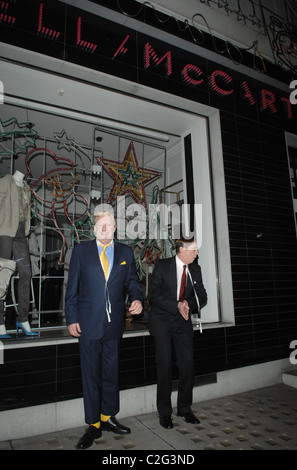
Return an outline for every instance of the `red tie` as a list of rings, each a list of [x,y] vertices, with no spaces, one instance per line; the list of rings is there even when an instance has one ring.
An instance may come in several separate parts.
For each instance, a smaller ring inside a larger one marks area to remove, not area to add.
[[[182,275],[180,289],[179,300],[181,303],[184,299],[185,301],[185,296],[186,278],[186,269],[187,265],[184,265],[183,267],[183,271]]]

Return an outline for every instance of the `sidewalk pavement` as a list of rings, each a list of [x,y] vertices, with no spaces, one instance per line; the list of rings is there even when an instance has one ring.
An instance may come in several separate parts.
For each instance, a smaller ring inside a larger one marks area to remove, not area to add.
[[[186,423],[183,417],[176,417],[176,408],[173,414],[173,420],[174,428],[167,430],[160,426],[157,412],[120,419],[121,423],[131,428],[131,434],[123,436],[108,432],[104,432],[101,438],[97,439],[89,449],[79,452],[98,451],[104,451],[102,455],[112,454],[115,450],[117,455],[126,455],[130,452],[141,451],[159,451],[167,454],[186,451],[188,455],[197,451],[208,450],[297,450],[297,389],[283,384],[278,384],[273,386],[234,395],[197,403],[192,406],[192,411],[200,418],[200,424],[194,425]],[[28,438],[0,442],[0,450],[75,450],[75,446],[78,440],[84,432],[86,426]]]

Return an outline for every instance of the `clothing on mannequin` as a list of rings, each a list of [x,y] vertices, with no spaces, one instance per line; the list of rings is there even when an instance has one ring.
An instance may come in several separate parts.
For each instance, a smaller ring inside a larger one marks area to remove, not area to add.
[[[5,299],[7,293],[8,287],[10,280],[11,277],[15,271],[16,267],[16,262],[13,260],[9,260],[1,258],[0,259],[0,299]]]
[[[15,271],[16,267],[16,262],[13,260],[9,260],[1,258],[0,259],[0,299],[4,301],[6,297],[8,289],[9,284],[11,277]],[[6,339],[11,338],[7,333],[5,326],[0,324],[0,339]]]
[[[27,335],[33,336],[37,334],[32,332],[28,319],[30,300],[31,276],[31,268],[27,237],[30,231],[30,218],[31,192],[29,187],[24,180],[24,174],[18,171],[11,175],[6,175],[0,179],[0,257],[9,260],[14,258],[19,276],[17,291],[18,309],[18,314],[16,320],[17,333],[19,327]],[[3,330],[4,322],[4,300],[0,299],[0,319],[1,331]]]
[[[13,175],[13,177],[17,185],[18,186],[22,188],[24,187],[24,174],[23,174],[17,170]]]

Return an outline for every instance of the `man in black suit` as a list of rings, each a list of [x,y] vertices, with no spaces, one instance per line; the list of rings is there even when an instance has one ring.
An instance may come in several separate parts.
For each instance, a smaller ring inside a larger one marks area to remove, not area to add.
[[[177,402],[178,415],[184,416],[186,421],[194,424],[199,423],[199,419],[191,411],[193,385],[193,329],[191,319],[191,312],[194,313],[199,307],[196,301],[202,306],[207,300],[207,296],[202,279],[201,268],[195,260],[198,254],[197,244],[193,240],[179,239],[176,244],[176,256],[158,261],[150,278],[148,295],[151,306],[149,317],[149,330],[155,341],[157,368],[157,407],[159,414],[160,424],[168,429],[173,427],[171,416],[172,412],[171,398],[172,366],[171,354],[172,350],[171,341],[173,341],[175,348],[177,365],[179,370],[179,384]]]

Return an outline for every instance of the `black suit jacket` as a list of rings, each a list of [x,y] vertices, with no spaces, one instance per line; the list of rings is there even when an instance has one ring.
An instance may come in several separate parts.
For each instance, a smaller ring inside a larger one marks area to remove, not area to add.
[[[158,260],[154,270],[150,278],[148,295],[151,307],[148,321],[150,333],[154,336],[161,336],[167,333],[171,326],[171,322],[173,321],[179,324],[181,328],[192,330],[192,326],[191,317],[187,322],[178,311],[176,261],[175,257]],[[193,262],[187,266],[191,274],[194,286],[201,306],[207,302],[207,294],[203,284],[201,269],[197,263]],[[190,308],[190,313],[194,313],[198,309],[193,287],[188,274],[185,294]]]

